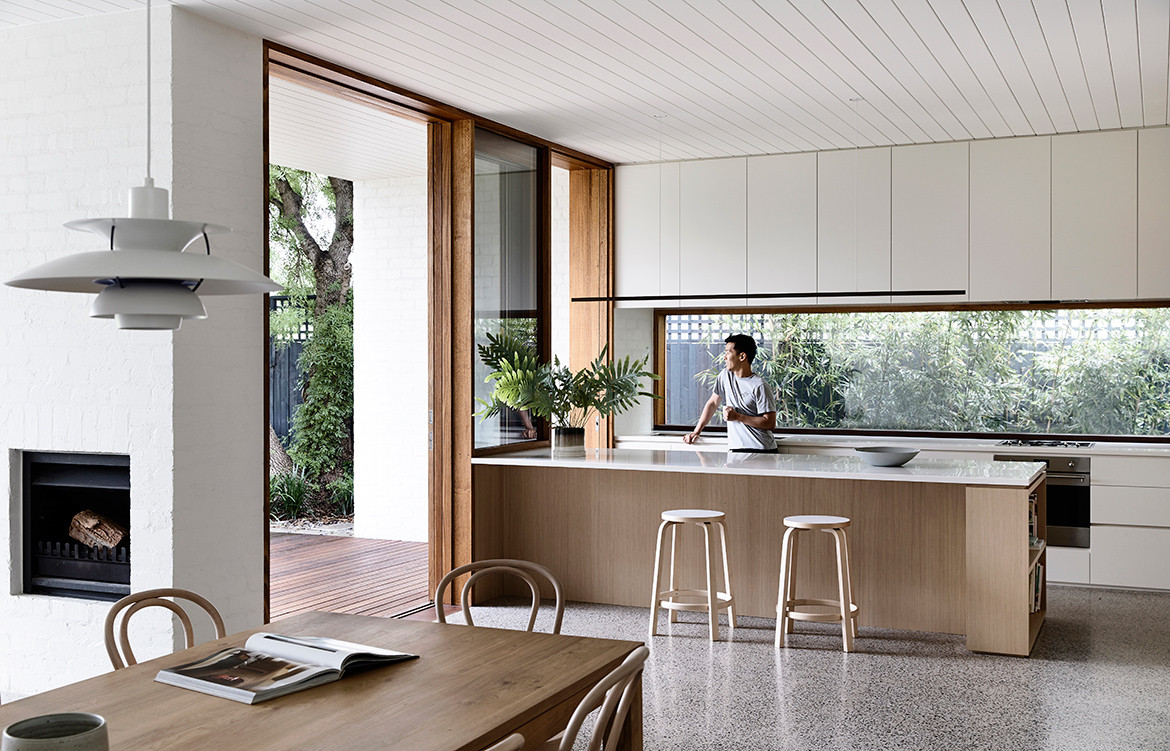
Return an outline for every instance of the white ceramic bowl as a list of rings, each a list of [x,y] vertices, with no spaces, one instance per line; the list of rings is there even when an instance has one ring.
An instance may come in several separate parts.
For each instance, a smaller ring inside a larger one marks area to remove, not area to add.
[[[873,466],[894,467],[901,466],[908,462],[918,454],[919,450],[900,447],[882,446],[856,447],[855,449],[862,459]]]

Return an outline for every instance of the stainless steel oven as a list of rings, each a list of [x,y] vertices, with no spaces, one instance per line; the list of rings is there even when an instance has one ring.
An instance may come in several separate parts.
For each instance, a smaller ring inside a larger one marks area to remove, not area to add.
[[[1089,457],[1050,456],[994,455],[995,461],[1043,462],[1047,468],[1047,543],[1051,546],[1090,548],[1090,461]]]

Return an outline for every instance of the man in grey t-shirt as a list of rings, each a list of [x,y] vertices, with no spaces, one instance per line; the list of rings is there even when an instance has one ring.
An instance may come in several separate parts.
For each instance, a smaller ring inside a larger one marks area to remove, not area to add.
[[[695,430],[683,437],[684,443],[693,444],[723,401],[723,415],[727,425],[729,450],[735,452],[778,453],[772,431],[776,423],[775,401],[771,388],[750,369],[758,347],[753,338],[743,333],[727,337],[724,352],[725,370],[719,374],[711,396],[705,405]]]

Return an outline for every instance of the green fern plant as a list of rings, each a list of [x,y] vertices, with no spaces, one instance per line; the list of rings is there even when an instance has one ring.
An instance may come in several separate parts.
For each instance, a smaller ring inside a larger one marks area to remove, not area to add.
[[[553,427],[584,427],[593,413],[606,417],[626,411],[635,405],[641,397],[659,398],[652,393],[642,390],[642,379],[658,380],[658,376],[646,370],[649,357],[634,361],[628,356],[618,360],[610,360],[606,346],[586,368],[574,372],[555,358],[552,363],[544,363],[525,345],[488,334],[489,344],[479,346],[480,357],[493,371],[486,380],[496,383],[490,400],[479,399],[482,409],[476,413],[482,420],[494,416],[504,407],[522,410],[548,420]]]

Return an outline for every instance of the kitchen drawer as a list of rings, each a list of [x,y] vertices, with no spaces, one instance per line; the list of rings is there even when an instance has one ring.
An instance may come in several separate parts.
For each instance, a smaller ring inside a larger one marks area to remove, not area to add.
[[[1134,487],[1100,486],[1093,485],[1091,503],[1091,524],[1107,524],[1154,527],[1170,527],[1170,489],[1153,487]]]
[[[1163,589],[1170,589],[1170,529],[1117,526],[1093,526],[1092,531],[1092,559],[1091,582],[1097,585],[1121,586]]]
[[[1046,551],[1046,580],[1051,583],[1063,583],[1086,584],[1091,583],[1090,572],[1090,550],[1083,548],[1048,547]]]
[[[1170,488],[1170,457],[1132,457],[1098,456],[1092,458],[1091,471],[1091,481],[1094,488],[1098,485]]]

